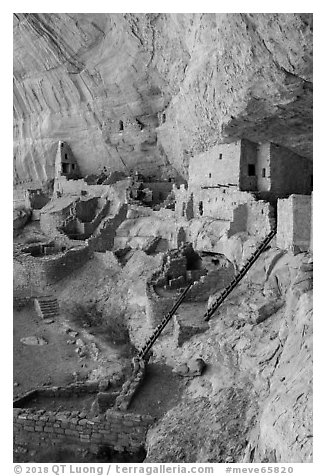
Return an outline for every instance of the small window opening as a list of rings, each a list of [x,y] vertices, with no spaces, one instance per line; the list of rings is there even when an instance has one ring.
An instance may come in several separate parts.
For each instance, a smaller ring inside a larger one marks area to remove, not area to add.
[[[199,203],[199,213],[202,217],[203,213],[203,203],[201,200]]]
[[[248,164],[248,176],[254,176],[256,175],[255,170],[255,164]]]
[[[164,112],[162,115],[162,123],[165,123],[166,121],[166,115]]]
[[[75,164],[71,164],[72,171],[73,170],[75,169]]]
[[[64,158],[67,162],[68,160],[68,155],[66,152],[64,155]]]
[[[265,178],[266,176],[266,170],[264,167],[262,170],[262,177]]]
[[[209,173],[209,177],[210,179],[212,175],[210,174],[212,173]]]
[[[136,121],[140,128],[140,130],[143,130],[145,126],[144,125],[140,120],[136,118]]]
[[[124,125],[122,120],[119,120],[119,131],[123,131],[124,129]]]
[[[222,153],[220,153],[219,156],[219,160],[222,160]]]

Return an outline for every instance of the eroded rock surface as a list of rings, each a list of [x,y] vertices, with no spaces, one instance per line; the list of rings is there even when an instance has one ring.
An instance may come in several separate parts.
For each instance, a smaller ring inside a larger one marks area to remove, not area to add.
[[[200,335],[195,335],[180,348],[165,350],[164,340],[157,345],[156,352],[160,359],[165,358],[169,364],[177,367],[199,355],[208,364],[205,373],[189,382],[182,402],[168,413],[150,432],[147,440],[148,450],[146,462],[312,462],[312,265],[310,257],[302,253],[296,256],[288,254],[277,260],[279,250],[273,249],[264,253],[251,272],[223,304],[210,322],[210,329]],[[262,322],[255,322],[256,310],[252,303],[264,300],[270,303],[271,297],[285,300],[284,306],[275,306],[274,311]],[[272,290],[266,283],[272,283],[276,276],[283,277],[283,287]],[[260,280],[259,285],[255,280],[259,274]]]
[[[287,146],[302,155],[311,157],[312,127],[312,14],[49,14],[14,14],[14,107],[15,183],[41,184],[53,178],[56,143],[59,139],[69,143],[83,174],[99,172],[106,165],[111,170],[127,170],[132,168],[159,175],[180,173],[186,177],[189,156],[208,149],[224,136],[243,137],[259,141],[269,140]]]

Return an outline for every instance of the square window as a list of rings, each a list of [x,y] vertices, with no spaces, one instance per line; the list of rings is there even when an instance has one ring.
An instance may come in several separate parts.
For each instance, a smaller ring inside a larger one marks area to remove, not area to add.
[[[256,175],[255,170],[255,164],[248,164],[248,176],[254,176]]]

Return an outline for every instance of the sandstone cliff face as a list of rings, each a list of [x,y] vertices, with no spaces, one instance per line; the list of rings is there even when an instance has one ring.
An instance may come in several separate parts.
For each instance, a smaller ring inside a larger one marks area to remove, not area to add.
[[[186,177],[189,156],[208,149],[223,137],[246,137],[258,141],[271,140],[291,148],[301,155],[311,156],[312,122],[312,15],[306,14],[15,14],[14,20],[14,184],[38,185],[53,177],[56,143],[59,139],[69,142],[83,173],[97,172],[105,166],[112,170],[128,170],[135,167],[140,171],[164,176],[179,173]]]

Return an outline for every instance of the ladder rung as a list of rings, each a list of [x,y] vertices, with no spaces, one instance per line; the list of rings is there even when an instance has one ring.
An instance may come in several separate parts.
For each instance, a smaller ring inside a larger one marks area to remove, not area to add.
[[[210,309],[205,312],[204,316],[204,320],[207,321],[213,315],[216,310],[222,303],[225,299],[241,280],[248,270],[256,260],[267,245],[276,234],[276,229],[273,229],[265,238],[250,257],[245,264],[231,282],[222,292],[217,300]]]

